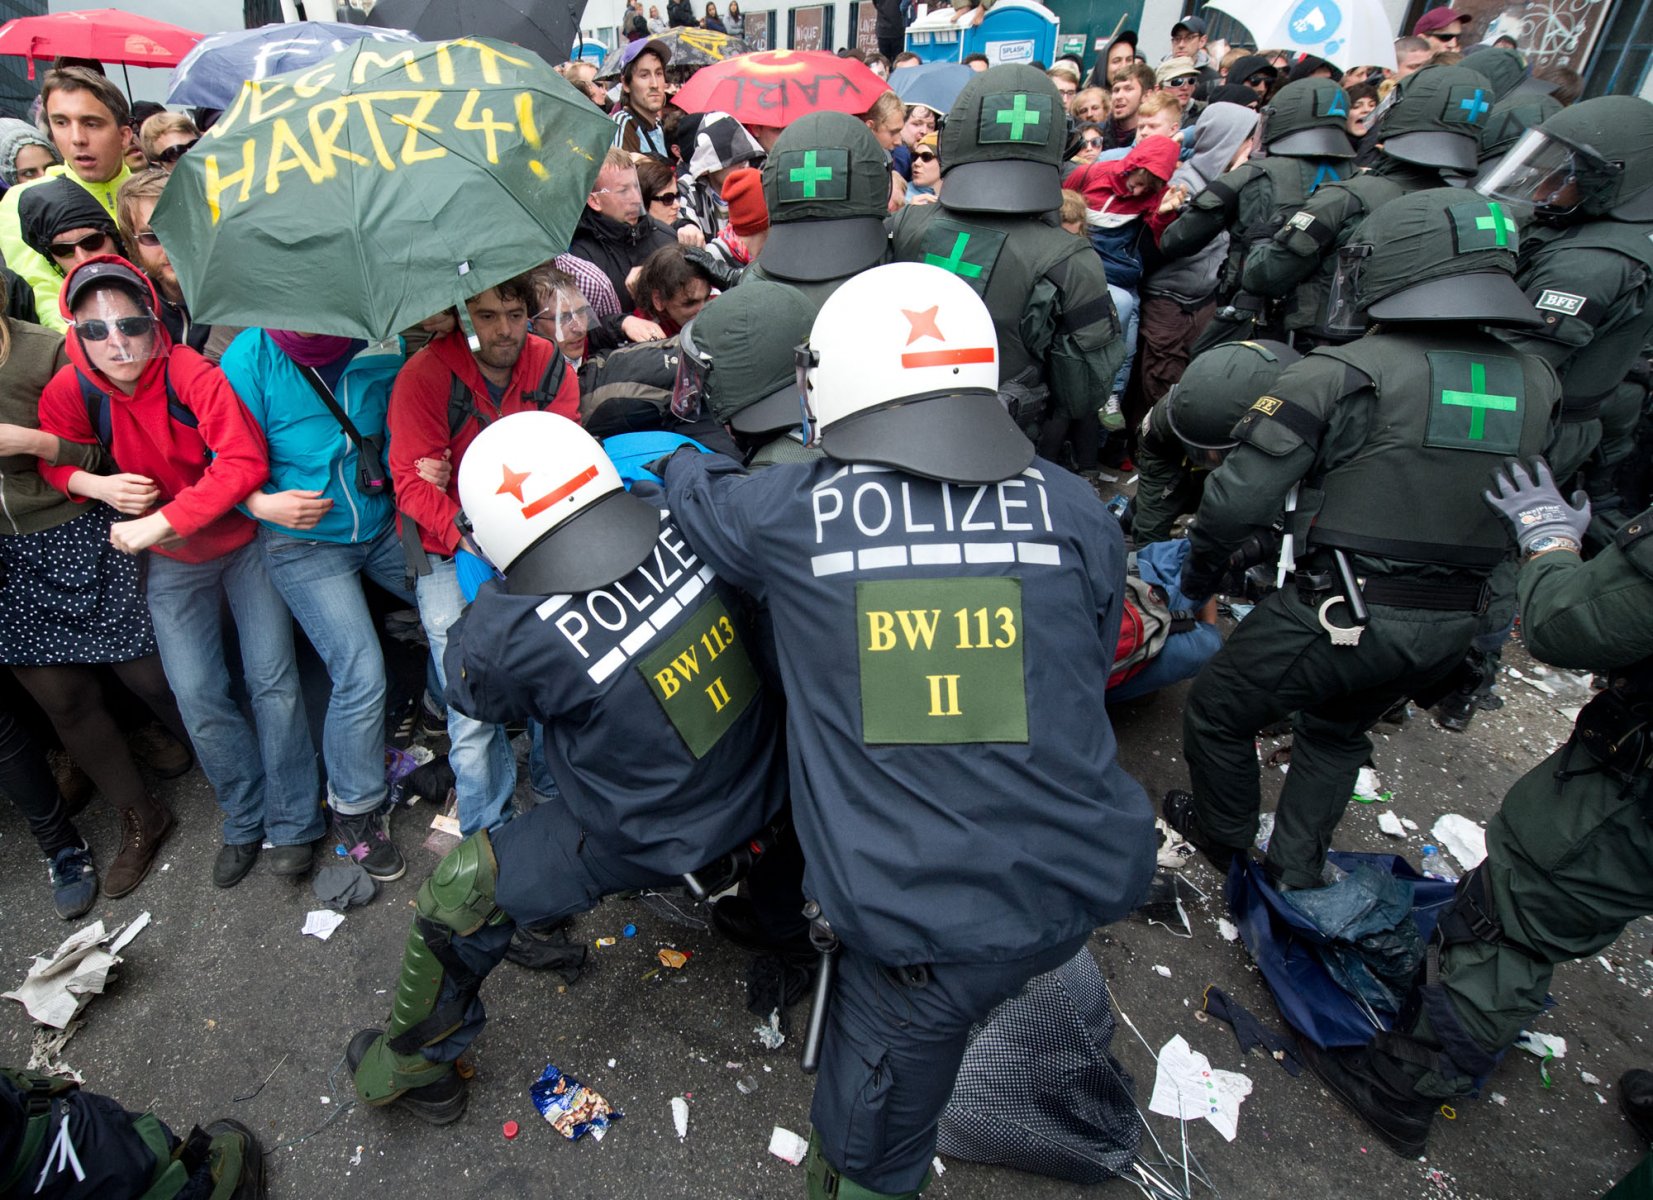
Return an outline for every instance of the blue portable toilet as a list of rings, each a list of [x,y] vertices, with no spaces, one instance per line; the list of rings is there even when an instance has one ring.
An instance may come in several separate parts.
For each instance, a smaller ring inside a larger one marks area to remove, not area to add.
[[[978,23],[961,31],[958,58],[975,53],[984,53],[991,65],[1043,63],[1047,67],[1055,61],[1059,20],[1054,12],[1034,0],[997,0]]]
[[[953,21],[954,11],[949,4],[943,3],[908,25],[905,44],[907,50],[915,54],[925,63],[960,62],[964,52],[960,49],[964,32],[956,27]]]
[[[609,53],[608,48],[601,42],[594,40],[583,40],[575,43],[572,56],[573,60],[588,62],[600,68]]]

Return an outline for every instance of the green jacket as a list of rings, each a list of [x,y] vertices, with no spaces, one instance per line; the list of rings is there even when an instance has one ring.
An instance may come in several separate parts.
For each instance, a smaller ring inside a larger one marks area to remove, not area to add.
[[[1653,658],[1653,537],[1652,509],[1631,520],[1613,544],[1587,562],[1563,549],[1538,555],[1524,566],[1517,581],[1524,644],[1535,658],[1560,666],[1613,672]]]
[[[23,240],[18,209],[19,197],[24,189],[47,178],[65,175],[93,195],[109,213],[112,219],[116,218],[115,196],[120,186],[132,174],[124,162],[119,172],[112,180],[99,184],[89,183],[63,165],[49,166],[41,179],[14,186],[0,200],[0,251],[7,267],[27,282],[35,294],[37,316],[41,324],[60,333],[66,331],[67,323],[60,314],[58,301],[64,278],[53,263],[36,252]]]
[[[1161,399],[1143,419],[1134,460],[1139,476],[1135,496],[1132,538],[1138,546],[1169,539],[1177,517],[1197,508],[1209,471],[1189,464],[1182,442],[1172,431],[1168,417],[1168,401]]]

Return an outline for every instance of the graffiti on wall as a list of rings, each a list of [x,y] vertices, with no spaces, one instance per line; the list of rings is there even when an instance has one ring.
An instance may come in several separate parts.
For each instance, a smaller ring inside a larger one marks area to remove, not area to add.
[[[1501,36],[1511,37],[1536,70],[1564,66],[1582,70],[1610,6],[1600,0],[1470,0],[1456,7],[1474,13],[1475,19],[1470,31],[1475,40],[1490,42]]]

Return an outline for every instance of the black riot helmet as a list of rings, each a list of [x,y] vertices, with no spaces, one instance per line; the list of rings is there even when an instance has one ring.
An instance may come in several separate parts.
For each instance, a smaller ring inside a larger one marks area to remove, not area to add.
[[[1606,96],[1582,101],[1558,112],[1524,134],[1500,162],[1490,167],[1474,184],[1477,191],[1490,198],[1519,205],[1530,205],[1538,219],[1553,223],[1609,217],[1625,220],[1653,220],[1653,103],[1631,96]]]

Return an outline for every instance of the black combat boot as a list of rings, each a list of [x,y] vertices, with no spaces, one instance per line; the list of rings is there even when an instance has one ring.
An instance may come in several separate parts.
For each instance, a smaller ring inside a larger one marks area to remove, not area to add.
[[[1375,1045],[1354,1049],[1322,1050],[1305,1037],[1299,1037],[1300,1050],[1306,1062],[1328,1089],[1388,1146],[1402,1156],[1417,1157],[1425,1152],[1427,1139],[1439,1101],[1420,1096],[1413,1088],[1413,1078],[1404,1064]]]

